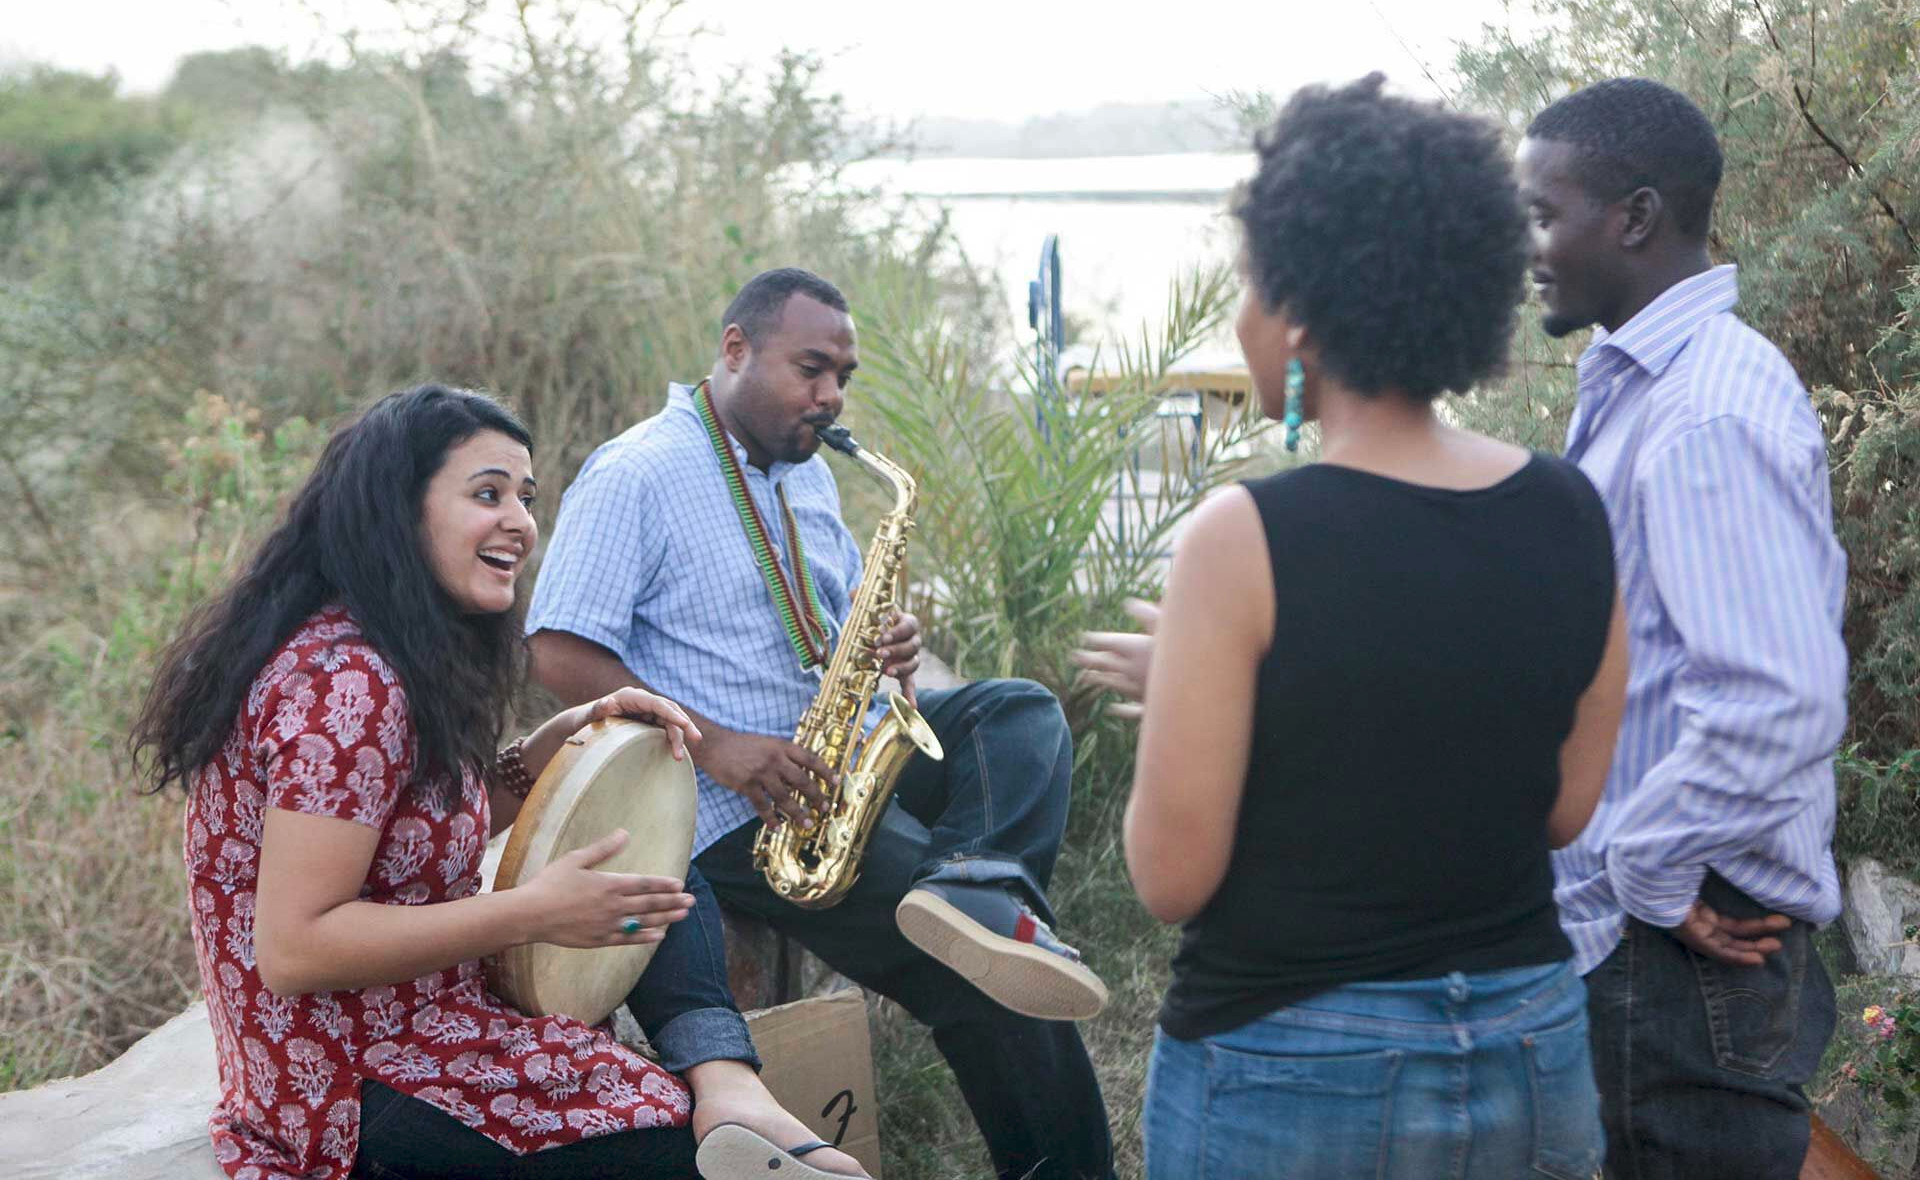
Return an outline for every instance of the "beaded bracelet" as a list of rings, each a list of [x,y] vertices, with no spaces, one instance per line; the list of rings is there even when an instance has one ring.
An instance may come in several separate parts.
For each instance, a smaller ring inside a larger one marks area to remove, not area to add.
[[[527,770],[522,757],[524,738],[518,738],[499,751],[495,766],[496,781],[506,791],[517,799],[526,800],[534,785],[534,780]]]

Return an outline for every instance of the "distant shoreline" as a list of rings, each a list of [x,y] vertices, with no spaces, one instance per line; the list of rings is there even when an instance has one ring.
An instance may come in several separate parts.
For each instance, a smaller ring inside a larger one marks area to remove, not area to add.
[[[1177,189],[1173,190],[1138,190],[1116,191],[1111,190],[1011,191],[1000,192],[903,190],[901,196],[958,201],[985,200],[1023,200],[1032,201],[1125,203],[1142,202],[1208,204],[1230,196],[1230,189]]]
[[[904,196],[953,203],[1023,202],[1206,205],[1220,205],[1253,170],[1254,156],[1241,152],[1204,152],[1148,155],[1034,159],[995,157],[918,159],[876,158],[846,166],[841,179]]]

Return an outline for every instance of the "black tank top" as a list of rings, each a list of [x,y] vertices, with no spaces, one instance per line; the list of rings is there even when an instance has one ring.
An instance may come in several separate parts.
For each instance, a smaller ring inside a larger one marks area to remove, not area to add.
[[[1428,978],[1558,961],[1572,954],[1555,916],[1546,821],[1559,789],[1558,753],[1602,656],[1615,587],[1609,530],[1601,500],[1582,472],[1564,460],[1537,454],[1518,472],[1490,488],[1461,492],[1430,488],[1324,463],[1248,483],[1267,537],[1276,602],[1272,648],[1259,666],[1253,740],[1230,866],[1218,893],[1184,930],[1160,1020],[1168,1034],[1187,1040],[1223,1032],[1323,991],[1348,983]]]

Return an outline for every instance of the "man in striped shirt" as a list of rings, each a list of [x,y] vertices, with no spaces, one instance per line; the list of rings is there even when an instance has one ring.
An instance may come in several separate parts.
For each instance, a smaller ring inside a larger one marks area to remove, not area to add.
[[[1551,336],[1596,327],[1578,366],[1578,399],[1566,447],[1607,501],[1631,642],[1632,671],[1620,738],[1601,804],[1583,835],[1556,857],[1557,902],[1587,984],[1595,1062],[1608,1138],[1607,1177],[1797,1177],[1809,1138],[1805,1090],[1835,1023],[1833,991],[1810,941],[1813,928],[1838,916],[1841,898],[1830,846],[1834,820],[1833,753],[1845,720],[1846,656],[1840,633],[1846,562],[1833,534],[1823,432],[1794,371],[1777,349],[1735,317],[1735,267],[1710,265],[1706,236],[1722,160],[1710,122],[1684,95],[1645,79],[1612,79],[1564,97],[1535,118],[1518,152],[1518,175],[1534,228],[1533,277]]]

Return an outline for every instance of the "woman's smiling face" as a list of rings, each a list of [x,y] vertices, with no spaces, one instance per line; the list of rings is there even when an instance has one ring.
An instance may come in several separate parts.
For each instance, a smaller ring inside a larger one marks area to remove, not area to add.
[[[517,574],[537,541],[537,526],[530,512],[536,490],[529,449],[505,434],[484,430],[452,448],[428,485],[422,502],[422,531],[428,562],[434,576],[459,609],[471,613],[500,613],[513,607]]]

